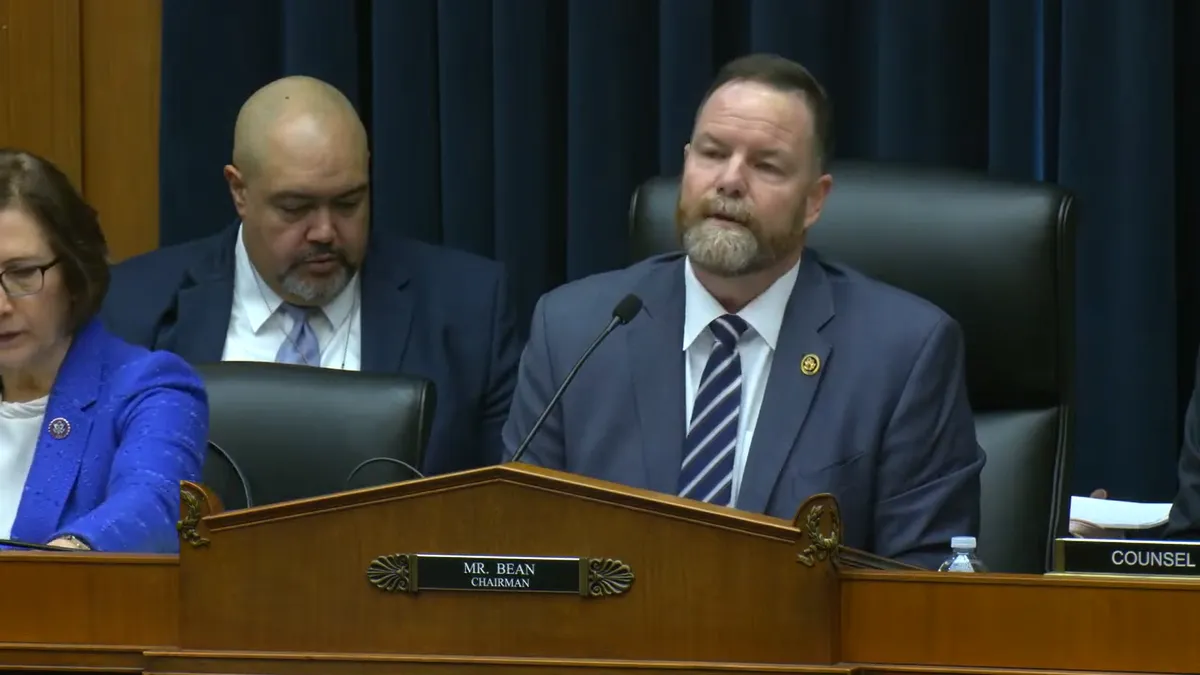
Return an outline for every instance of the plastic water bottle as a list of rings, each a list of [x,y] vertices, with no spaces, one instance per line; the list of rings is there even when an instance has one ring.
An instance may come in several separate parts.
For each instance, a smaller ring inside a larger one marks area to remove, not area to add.
[[[975,553],[977,544],[975,536],[958,536],[951,539],[951,546],[953,553],[939,568],[939,572],[987,572],[986,568]]]

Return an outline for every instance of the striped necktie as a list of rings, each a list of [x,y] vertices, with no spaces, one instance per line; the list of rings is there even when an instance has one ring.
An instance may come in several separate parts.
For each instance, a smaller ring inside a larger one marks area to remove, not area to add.
[[[679,495],[722,506],[732,506],[734,459],[738,437],[742,374],[737,343],[749,325],[736,315],[724,315],[711,322],[708,327],[717,340],[706,364],[693,406],[692,416],[684,446],[684,459],[680,475]]]
[[[293,319],[293,327],[278,351],[275,360],[279,363],[286,363],[319,367],[321,363],[321,351],[317,337],[311,325],[310,320],[319,309],[283,303],[279,309]]]

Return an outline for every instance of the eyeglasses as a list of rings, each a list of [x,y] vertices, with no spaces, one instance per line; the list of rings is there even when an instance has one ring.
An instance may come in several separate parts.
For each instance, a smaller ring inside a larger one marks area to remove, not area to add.
[[[38,293],[43,289],[45,272],[59,263],[59,259],[55,259],[44,265],[23,266],[13,268],[0,272],[0,287],[9,298],[23,297]]]

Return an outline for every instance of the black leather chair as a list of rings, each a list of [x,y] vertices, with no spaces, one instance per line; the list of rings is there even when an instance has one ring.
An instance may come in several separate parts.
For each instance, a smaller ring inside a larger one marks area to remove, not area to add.
[[[1067,535],[1070,496],[1067,486],[1073,452],[1074,236],[1075,210],[1072,195],[1050,184],[1009,182],[974,174],[847,161],[833,167],[834,187],[820,219],[809,232],[808,245],[823,255],[937,304],[960,323],[965,333],[968,386],[980,443],[989,457],[983,473],[982,517],[978,554],[993,571],[1041,573],[1052,567],[1053,538]],[[630,204],[632,259],[679,249],[673,223],[679,182],[674,177],[652,179],[639,188]]]
[[[197,366],[208,392],[210,412],[210,446],[202,481],[218,495],[226,509],[256,506],[334,493],[350,489],[418,478],[430,432],[436,403],[433,383],[420,378],[269,363],[223,362]]]

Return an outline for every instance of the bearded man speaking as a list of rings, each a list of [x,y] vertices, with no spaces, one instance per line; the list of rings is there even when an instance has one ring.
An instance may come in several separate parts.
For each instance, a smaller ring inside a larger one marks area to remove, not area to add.
[[[949,555],[952,536],[978,535],[983,452],[977,442],[965,385],[963,337],[957,323],[933,304],[821,258],[804,244],[806,232],[817,221],[834,181],[827,171],[831,107],[820,83],[799,64],[771,55],[751,55],[731,62],[719,72],[701,104],[685,154],[676,219],[683,252],[654,257],[627,268],[582,279],[545,294],[536,307],[503,440],[511,459],[569,370],[610,320],[605,312],[630,293],[644,301],[640,313],[596,349],[523,452],[523,462],[790,520],[812,494],[831,492],[839,501],[847,546],[926,567],[935,567]]]

